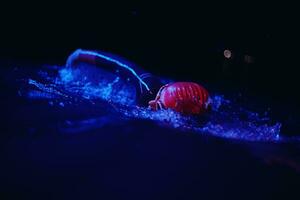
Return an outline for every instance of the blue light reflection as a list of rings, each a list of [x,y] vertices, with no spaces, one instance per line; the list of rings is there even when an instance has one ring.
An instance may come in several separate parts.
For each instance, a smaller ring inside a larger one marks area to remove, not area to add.
[[[120,118],[127,120],[141,119],[155,121],[162,125],[186,131],[191,131],[198,134],[214,135],[219,137],[251,141],[270,141],[277,142],[283,140],[280,134],[281,123],[272,123],[270,119],[266,114],[262,115],[245,109],[237,105],[231,100],[226,98],[222,95],[216,94],[211,94],[212,110],[206,117],[204,121],[194,117],[188,116],[184,116],[171,110],[166,110],[152,111],[148,108],[139,106],[136,101],[137,97],[136,86],[129,82],[118,77],[118,73],[113,73],[88,65],[75,68],[69,67],[56,67],[52,69],[58,70],[56,76],[48,74],[48,69],[44,69],[39,81],[29,78],[27,83],[35,88],[28,88],[26,97],[30,99],[42,98],[49,99],[49,105],[60,107],[64,109],[67,104],[73,104],[76,106],[75,102],[81,99],[90,100],[90,103],[97,105],[94,101],[100,100],[107,102]],[[60,130],[67,132],[79,132],[84,131],[90,128],[96,128],[110,122],[113,118],[98,115],[100,117],[78,120],[67,119],[68,123]],[[120,61],[101,54],[96,55],[127,68],[134,73],[129,66]],[[147,84],[142,81],[137,74],[135,74],[142,84],[148,89]]]

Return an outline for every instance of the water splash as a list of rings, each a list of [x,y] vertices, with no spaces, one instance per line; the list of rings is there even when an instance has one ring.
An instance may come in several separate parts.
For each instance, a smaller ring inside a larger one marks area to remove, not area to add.
[[[54,67],[57,71],[56,75],[50,75],[46,70],[40,74],[41,82],[32,79],[28,79],[28,84],[35,87],[28,92],[27,98],[34,99],[39,98],[51,99],[48,103],[53,105],[53,97],[58,99],[58,106],[64,107],[67,104],[74,104],[74,99],[97,100],[101,100],[109,103],[114,110],[123,120],[130,119],[141,119],[155,121],[161,125],[202,134],[212,135],[225,138],[253,141],[273,141],[277,142],[283,140],[280,136],[280,131],[281,123],[272,124],[270,118],[266,113],[262,115],[239,106],[231,99],[227,99],[223,95],[215,94],[211,95],[211,100],[212,108],[211,112],[202,118],[190,116],[184,116],[170,109],[166,110],[153,111],[148,108],[137,106],[136,99],[136,89],[133,85],[117,76],[117,74],[107,73],[99,69],[95,69],[85,66],[84,67],[75,69],[62,67]],[[68,132],[79,132],[91,128],[96,128],[104,124],[109,123],[110,119],[106,116],[78,121],[68,120],[67,127],[62,129]],[[37,91],[38,89],[39,93],[32,91]],[[44,96],[40,93],[46,94]]]
[[[116,103],[131,105],[135,104],[136,95],[135,86],[131,84],[128,84],[117,75],[108,72],[99,68],[94,68],[90,66],[84,66],[75,69],[71,68],[62,68],[58,71],[58,75],[55,79],[55,85],[62,87],[66,91],[86,99],[100,99]]]
[[[171,127],[194,132],[201,134],[208,134],[225,138],[240,139],[250,141],[280,141],[280,130],[281,124],[279,123],[272,124],[263,117],[256,113],[248,111],[246,112],[240,111],[237,114],[236,109],[227,110],[225,102],[230,105],[231,105],[230,101],[221,96],[216,95],[212,98],[218,100],[215,105],[219,109],[213,110],[202,119],[190,116],[184,116],[172,110],[167,110],[151,111],[145,108],[140,108],[132,109],[123,113],[127,116],[134,118],[139,118],[153,120],[160,122],[160,124],[171,126]],[[248,116],[242,118],[240,115],[246,115]],[[223,103],[219,105],[220,98]],[[214,105],[214,100],[212,100]]]

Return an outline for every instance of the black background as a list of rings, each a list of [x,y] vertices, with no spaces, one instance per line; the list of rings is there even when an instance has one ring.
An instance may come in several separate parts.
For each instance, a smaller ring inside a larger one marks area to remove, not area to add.
[[[222,79],[223,49],[231,49],[235,54],[235,62],[240,69],[244,64],[242,60],[244,55],[252,55],[255,59],[255,63],[250,66],[247,75],[247,81],[243,86],[258,95],[270,96],[276,100],[299,99],[299,95],[296,91],[299,84],[297,70],[298,66],[297,39],[297,19],[296,12],[292,5],[285,4],[244,2],[238,4],[225,2],[208,4],[183,2],[179,3],[171,2],[135,2],[131,1],[121,2],[74,2],[69,3],[39,2],[23,3],[15,2],[2,6],[1,17],[1,36],[0,55],[2,60],[23,60],[32,62],[63,64],[67,56],[77,48],[104,50],[121,55],[151,71],[157,74],[173,77],[183,80],[191,79],[206,82],[217,82]],[[238,73],[229,78],[229,82],[238,85],[243,78]]]

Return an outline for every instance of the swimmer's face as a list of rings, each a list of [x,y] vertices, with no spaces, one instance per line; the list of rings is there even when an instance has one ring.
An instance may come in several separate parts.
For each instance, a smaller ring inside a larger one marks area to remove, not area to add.
[[[158,105],[156,100],[150,100],[152,101],[148,101],[150,102],[148,103],[150,108],[152,108],[150,109],[155,111],[158,110]]]

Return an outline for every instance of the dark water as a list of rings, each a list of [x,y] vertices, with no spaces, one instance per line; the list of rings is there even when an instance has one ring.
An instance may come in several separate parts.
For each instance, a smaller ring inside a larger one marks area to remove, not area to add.
[[[21,66],[13,67],[4,74],[7,95],[3,96],[3,157],[1,167],[1,194],[12,198],[29,199],[90,199],[94,197],[98,199],[191,199],[210,198],[227,199],[231,198],[242,199],[272,199],[276,197],[286,197],[297,195],[300,168],[299,139],[295,137],[288,137],[281,134],[281,122],[273,120],[268,110],[255,111],[237,102],[240,94],[232,95],[214,93],[213,88],[205,84],[211,94],[212,111],[203,117],[183,116],[171,110],[152,111],[147,107],[139,105],[136,99],[138,94],[135,84],[130,80],[119,76],[117,72],[108,72],[90,65],[81,65],[76,68],[67,68],[63,66],[42,66],[33,68]],[[173,80],[161,78],[162,82],[169,82]]]

